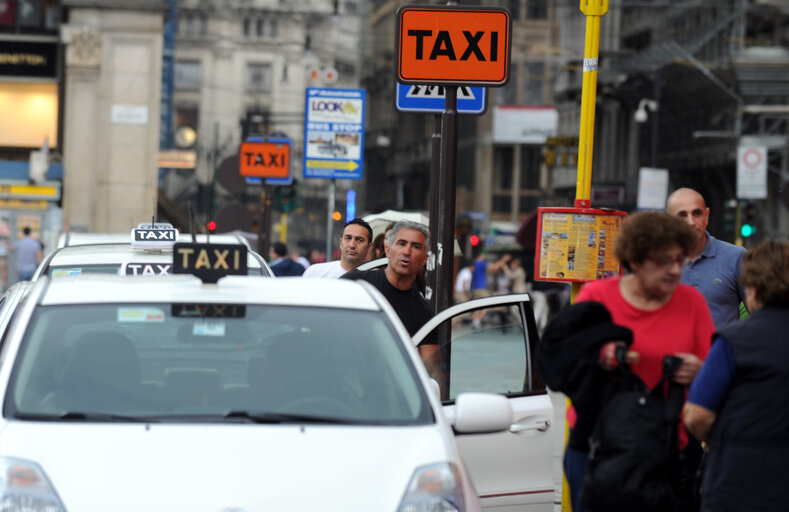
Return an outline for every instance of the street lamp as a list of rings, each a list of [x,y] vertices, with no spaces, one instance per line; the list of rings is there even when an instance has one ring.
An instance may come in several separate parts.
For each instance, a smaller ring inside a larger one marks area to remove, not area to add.
[[[647,121],[648,116],[647,109],[653,112],[657,111],[659,107],[657,101],[645,98],[640,100],[638,107],[634,114],[634,120],[639,123],[643,123]]]

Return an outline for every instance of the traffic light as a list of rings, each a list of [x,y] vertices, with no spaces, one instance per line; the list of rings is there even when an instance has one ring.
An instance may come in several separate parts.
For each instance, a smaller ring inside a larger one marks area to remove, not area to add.
[[[475,247],[479,245],[480,239],[478,235],[474,234],[470,236],[469,240],[472,247]]]
[[[723,232],[729,240],[733,240],[735,238],[737,226],[737,209],[738,203],[736,199],[730,199],[724,203],[723,222]]]
[[[214,233],[216,229],[217,225],[215,221],[213,220],[209,220],[206,224],[207,232],[210,233]]]
[[[745,203],[742,208],[742,224],[740,230],[740,234],[743,238],[747,238],[756,233],[756,210],[754,205],[750,203]]]

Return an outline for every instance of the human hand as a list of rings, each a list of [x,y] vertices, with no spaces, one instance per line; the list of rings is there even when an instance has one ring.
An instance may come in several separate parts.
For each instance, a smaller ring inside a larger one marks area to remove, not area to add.
[[[674,355],[681,358],[683,360],[681,364],[674,374],[673,379],[674,382],[685,385],[689,385],[695,378],[701,368],[703,362],[695,354],[687,353],[675,353]]]
[[[609,371],[618,367],[619,363],[616,357],[617,346],[626,347],[626,345],[623,341],[607,342],[601,349],[599,362],[601,367],[605,370]],[[637,352],[628,350],[625,355],[625,361],[628,365],[636,363],[640,360],[640,356]]]

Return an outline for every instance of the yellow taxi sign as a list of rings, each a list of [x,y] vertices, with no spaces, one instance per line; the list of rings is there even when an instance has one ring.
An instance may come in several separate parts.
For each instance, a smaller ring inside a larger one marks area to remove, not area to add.
[[[191,243],[176,243],[173,247],[173,257],[172,274],[191,274],[196,276],[206,283],[215,283],[222,277],[229,275],[247,275],[247,248],[240,244],[213,244]]]
[[[398,82],[406,84],[439,84],[500,86],[507,82],[510,66],[511,34],[511,17],[508,9],[495,7],[425,6],[404,6],[398,9],[396,35],[397,39],[396,78]]]

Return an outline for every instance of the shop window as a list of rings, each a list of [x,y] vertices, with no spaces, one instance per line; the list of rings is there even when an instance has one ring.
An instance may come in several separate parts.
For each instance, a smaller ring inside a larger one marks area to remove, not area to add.
[[[544,105],[544,88],[546,80],[545,73],[545,62],[531,62],[525,64],[526,68],[526,77],[524,85],[524,105]]]
[[[520,186],[522,190],[539,189],[539,183],[542,158],[542,146],[526,145],[521,145],[521,152]]]
[[[21,27],[42,27],[42,16],[43,12],[41,0],[18,0],[18,9],[19,23]]]
[[[199,89],[201,85],[201,61],[192,61],[178,60],[175,64],[175,72],[174,85],[177,90],[192,90]]]
[[[246,68],[246,90],[249,92],[267,92],[271,90],[272,80],[272,70],[270,64],[248,64]]]
[[[527,18],[534,20],[542,20],[547,19],[547,0],[528,0],[527,9]]]

